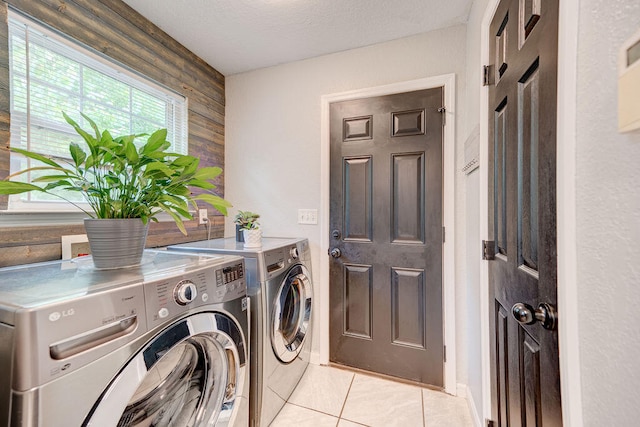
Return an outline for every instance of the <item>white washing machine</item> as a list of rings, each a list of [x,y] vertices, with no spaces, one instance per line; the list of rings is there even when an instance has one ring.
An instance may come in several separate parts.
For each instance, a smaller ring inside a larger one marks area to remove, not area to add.
[[[248,317],[244,258],[229,256],[210,256],[162,251],[145,251],[142,266],[115,270],[96,270],[90,260],[60,261],[0,269],[0,425],[34,427],[105,426],[247,426],[249,422]]]
[[[293,391],[306,369],[310,356],[313,287],[311,277],[311,256],[307,239],[275,238],[263,237],[261,248],[245,249],[242,243],[230,238],[194,242],[171,246],[170,250],[204,253],[242,255],[245,259],[247,274],[247,291],[251,301],[251,383],[250,408],[251,426],[269,426]]]

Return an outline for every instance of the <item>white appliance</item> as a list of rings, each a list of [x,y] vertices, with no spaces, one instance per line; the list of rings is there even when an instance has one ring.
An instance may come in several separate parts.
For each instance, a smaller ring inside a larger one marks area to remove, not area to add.
[[[264,237],[260,248],[246,248],[234,238],[218,239],[181,244],[169,247],[171,250],[215,254],[243,255],[246,264],[248,293],[251,303],[251,373],[250,414],[252,427],[267,426],[271,423],[293,391],[306,369],[310,356],[313,288],[311,277],[311,256],[307,239],[276,238]]]
[[[217,257],[164,251],[145,251],[142,266],[112,270],[96,270],[89,259],[79,258],[73,261],[59,261],[0,269],[0,425],[34,427],[103,426],[248,426],[248,317],[245,270],[243,258],[228,256]]]

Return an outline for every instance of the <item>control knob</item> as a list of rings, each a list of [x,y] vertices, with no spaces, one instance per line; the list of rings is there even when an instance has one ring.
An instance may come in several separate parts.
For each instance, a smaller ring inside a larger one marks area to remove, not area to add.
[[[297,247],[292,247],[290,250],[290,255],[292,259],[298,259],[299,255]]]
[[[180,305],[186,305],[190,303],[196,299],[197,295],[197,290],[196,285],[192,282],[188,280],[183,280],[176,285],[174,292],[174,298],[176,302]]]

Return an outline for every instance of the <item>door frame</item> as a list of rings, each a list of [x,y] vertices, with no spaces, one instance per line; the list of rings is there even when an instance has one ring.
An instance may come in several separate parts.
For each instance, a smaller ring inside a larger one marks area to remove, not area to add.
[[[329,364],[329,259],[327,253],[329,245],[330,185],[330,131],[329,108],[330,103],[442,87],[444,88],[444,104],[446,108],[445,125],[443,129],[443,225],[446,230],[446,237],[443,246],[443,316],[444,344],[447,348],[446,361],[443,366],[445,391],[453,395],[457,395],[455,305],[455,187],[454,183],[455,171],[455,132],[456,116],[455,93],[455,73],[443,75],[325,95],[321,96],[321,158],[320,251],[319,286],[315,288],[320,301],[319,314],[315,318],[319,325],[319,360],[313,361],[322,364]]]
[[[560,379],[562,402],[563,425],[570,426],[583,426],[579,347],[579,324],[577,310],[578,290],[577,286],[576,233],[575,223],[576,213],[576,183],[575,179],[576,165],[576,99],[578,32],[579,1],[560,0],[558,30],[559,44],[558,48],[557,131],[557,164],[556,178],[557,204],[557,249],[558,311],[561,317],[558,326],[560,353]],[[481,300],[482,385],[484,419],[491,419],[490,337],[489,322],[489,275],[487,262],[482,262],[480,274],[481,295],[486,296]],[[480,90],[480,146],[479,150],[480,184],[480,238],[488,240],[488,118],[488,85]],[[489,64],[489,26],[500,0],[488,0],[481,26],[481,64]]]

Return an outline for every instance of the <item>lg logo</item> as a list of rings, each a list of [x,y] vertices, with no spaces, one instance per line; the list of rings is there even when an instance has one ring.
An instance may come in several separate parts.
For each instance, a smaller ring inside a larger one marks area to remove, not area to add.
[[[53,322],[58,321],[60,318],[65,317],[73,316],[75,313],[75,311],[72,307],[71,309],[60,311],[62,312],[54,312],[50,313],[49,318],[50,321]]]

